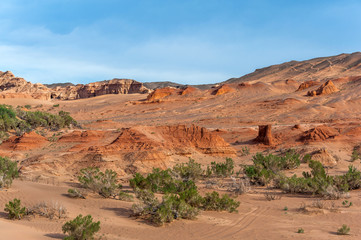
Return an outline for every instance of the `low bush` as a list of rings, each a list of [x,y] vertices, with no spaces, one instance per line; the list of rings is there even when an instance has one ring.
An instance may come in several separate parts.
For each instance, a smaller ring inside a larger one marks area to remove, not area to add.
[[[361,155],[359,153],[356,149],[354,149],[351,156],[351,162],[353,162],[357,160],[361,159]]]
[[[86,198],[86,194],[84,193],[85,192],[79,189],[68,189],[68,195],[73,198],[79,198],[84,199]]]
[[[208,175],[214,175],[214,176],[219,177],[227,177],[231,176],[234,172],[234,163],[233,159],[227,157],[225,162],[216,163],[218,162],[211,162],[211,166],[210,170],[208,168],[208,172],[210,171],[210,174],[208,173]]]
[[[201,178],[204,172],[201,167],[201,164],[197,163],[196,163],[194,159],[189,158],[189,159],[188,163],[177,164],[173,169],[173,172],[180,176],[183,180],[189,180],[196,181]]]
[[[203,204],[202,208],[205,210],[225,211],[231,212],[235,212],[241,203],[232,199],[227,195],[226,194],[221,197],[220,197],[218,192],[214,191],[211,193],[207,193],[203,200]]]
[[[331,176],[327,175],[324,168],[320,162],[312,160],[310,160],[309,165],[311,169],[311,173],[307,172],[303,172],[303,177],[298,177],[295,175],[291,177],[286,177],[279,175],[277,186],[283,190],[287,192],[294,193],[308,193],[320,195],[330,199],[337,199],[343,196],[343,192],[348,192],[349,190],[358,189],[361,187],[361,172],[354,167],[350,165],[348,172],[343,175],[335,176]]]
[[[152,172],[145,177],[138,173],[136,173],[130,181],[130,186],[134,189],[138,188],[141,189],[145,189],[149,190],[153,192],[162,193],[177,193],[189,187],[188,184],[194,184],[194,182],[190,180],[177,179],[175,175],[170,169],[162,170],[158,168],[154,168]]]
[[[343,224],[342,227],[337,230],[337,234],[342,235],[348,235],[350,231],[350,227],[349,227],[345,224]]]
[[[41,216],[44,217],[51,219],[57,218],[56,219],[66,218],[67,216],[67,209],[61,204],[57,202],[49,203],[45,202],[41,202],[37,204],[30,208],[28,208],[28,214]]]
[[[281,170],[292,169],[297,168],[300,164],[300,155],[295,153],[295,151],[291,149],[286,151],[283,155],[279,156],[271,154],[265,156],[261,153],[257,153],[252,159],[253,165],[244,167],[244,172],[251,180],[255,184],[265,185],[268,184],[278,176]]]
[[[268,191],[264,193],[264,195],[267,201],[279,200],[283,197],[282,196],[275,193],[273,193]]]
[[[5,188],[9,188],[12,184],[13,179],[18,177],[18,172],[17,163],[14,161],[12,161],[5,157],[0,157],[0,188],[7,187]]]
[[[113,198],[117,196],[122,186],[121,184],[118,184],[117,173],[112,170],[107,169],[105,172],[101,172],[98,168],[88,167],[80,170],[80,175],[77,177],[82,186],[100,194],[102,196],[106,198],[113,197]]]
[[[94,239],[94,235],[100,230],[100,222],[93,222],[93,219],[91,215],[88,215],[83,217],[82,215],[78,215],[75,219],[67,222],[62,226],[62,230],[64,234],[68,234],[69,235],[63,239],[68,240],[90,240]]]
[[[126,201],[130,202],[133,201],[134,198],[133,195],[127,193],[122,191],[120,191],[118,195],[119,200]]]
[[[5,207],[4,211],[8,213],[8,218],[11,219],[17,219],[19,220],[24,217],[23,216],[27,214],[27,212],[26,208],[21,206],[21,200],[15,198],[13,201],[8,201],[10,202],[6,204]]]

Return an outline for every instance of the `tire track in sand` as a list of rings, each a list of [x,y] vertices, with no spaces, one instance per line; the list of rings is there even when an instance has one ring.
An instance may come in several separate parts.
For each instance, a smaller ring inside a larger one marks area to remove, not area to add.
[[[245,214],[238,220],[232,224],[228,226],[224,226],[220,229],[221,228],[214,228],[213,230],[209,231],[205,234],[201,234],[200,238],[198,239],[216,239],[229,238],[238,233],[244,230],[254,223],[260,216],[267,212],[270,208],[268,207],[256,207],[256,208]]]

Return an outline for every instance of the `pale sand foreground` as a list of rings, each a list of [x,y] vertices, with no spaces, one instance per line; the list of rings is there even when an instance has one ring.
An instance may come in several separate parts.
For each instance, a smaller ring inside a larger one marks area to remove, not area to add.
[[[344,237],[336,235],[336,231],[343,223],[351,226],[351,235],[346,239],[360,239],[361,233],[359,226],[359,213],[361,209],[361,191],[352,191],[350,200],[355,205],[349,208],[342,207],[341,200],[334,200],[337,211],[310,215],[299,212],[299,208],[302,202],[309,204],[314,200],[310,197],[297,195],[283,195],[282,200],[266,201],[263,195],[265,190],[261,188],[253,189],[250,193],[237,198],[241,203],[238,213],[202,212],[196,221],[180,220],[163,227],[154,227],[140,220],[129,218],[131,203],[109,199],[105,199],[95,196],[90,197],[84,200],[68,198],[65,193],[68,188],[65,183],[58,186],[16,180],[12,188],[8,191],[0,191],[0,206],[4,206],[6,202],[16,197],[22,200],[23,204],[27,206],[43,201],[61,203],[68,209],[69,217],[65,220],[49,220],[45,218],[35,218],[31,217],[18,221],[7,220],[6,215],[1,208],[0,223],[1,239],[60,239],[64,236],[60,230],[63,223],[79,214],[91,214],[95,220],[101,221],[101,233],[108,239],[205,239],[333,239],[343,239]],[[295,232],[302,227],[306,232],[300,235]],[[289,211],[283,210],[286,205]]]

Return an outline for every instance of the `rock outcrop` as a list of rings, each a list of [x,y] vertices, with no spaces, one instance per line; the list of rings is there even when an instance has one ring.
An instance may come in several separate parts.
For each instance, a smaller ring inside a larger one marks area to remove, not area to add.
[[[266,145],[274,145],[275,143],[275,141],[272,135],[272,131],[271,130],[272,126],[270,125],[259,125],[259,130],[257,138],[255,140],[256,142],[265,144]]]
[[[29,132],[31,133],[25,133],[21,136],[18,137],[16,136],[11,137],[7,140],[0,146],[3,148],[8,148],[13,150],[22,151],[40,148],[47,144],[48,142],[46,138],[34,132]]]
[[[167,87],[163,88],[160,88],[155,90],[147,96],[147,101],[151,102],[155,102],[159,101],[164,98],[169,96],[180,92],[180,90],[176,88],[171,87]]]
[[[0,98],[30,98],[46,100],[52,99],[71,100],[83,98],[87,98],[109,94],[131,94],[136,93],[145,94],[150,92],[149,88],[144,87],[142,83],[129,79],[116,79],[105,81],[91,83],[84,85],[80,84],[76,85],[66,84],[63,86],[59,84],[54,85],[54,88],[49,88],[42,84],[38,83],[34,84],[26,81],[25,79],[16,77],[9,71],[5,72],[0,72]]]
[[[301,140],[306,141],[322,141],[328,139],[333,138],[339,135],[339,131],[337,129],[323,125],[322,126],[318,126],[307,131],[302,134]]]
[[[328,167],[332,167],[336,165],[337,165],[337,161],[336,161],[335,157],[333,157],[326,149],[322,149],[317,151],[312,154],[311,153],[312,160],[318,161],[322,163],[322,165]]]
[[[301,83],[297,90],[295,91],[301,91],[311,87],[314,86],[318,85],[319,83],[315,81],[309,80],[311,81],[308,81]]]
[[[143,86],[143,84],[134,80],[128,79],[115,79],[111,80],[91,83],[85,85],[79,84],[75,86],[57,87],[52,91],[51,97],[53,98],[65,100],[71,100],[75,99],[88,98],[97,96],[109,94],[130,94],[139,93],[143,94],[151,92],[150,90]]]
[[[310,91],[306,94],[309,96],[323,95],[330,94],[334,93],[339,91],[339,89],[335,86],[331,80],[328,81],[320,86],[317,90],[313,91]]]
[[[216,134],[211,132],[204,128],[193,125],[189,126],[181,125],[176,125],[172,126],[140,127],[122,129],[118,137],[110,143],[103,146],[95,146],[89,147],[86,151],[88,156],[94,155],[106,159],[118,159],[117,161],[127,165],[127,168],[131,167],[138,169],[142,169],[146,165],[150,169],[157,166],[166,166],[168,158],[172,156],[190,156],[195,153],[199,153],[214,156],[233,156],[236,152],[224,139]]]
[[[219,96],[217,95],[222,95],[228,93],[234,92],[237,90],[235,89],[228,84],[224,84],[220,86],[215,89],[212,93],[214,95]]]
[[[29,82],[22,78],[15,77],[14,74],[9,71],[5,72],[0,72],[0,98],[30,98],[46,100],[50,99],[51,94],[50,89],[43,85],[39,83],[33,84]]]

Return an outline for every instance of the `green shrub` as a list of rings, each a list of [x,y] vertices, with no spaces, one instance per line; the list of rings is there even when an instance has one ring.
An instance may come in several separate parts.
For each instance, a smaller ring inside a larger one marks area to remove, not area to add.
[[[201,164],[197,163],[196,163],[194,159],[189,158],[189,162],[185,164],[184,163],[175,165],[172,171],[179,175],[182,179],[186,180],[190,180],[195,181],[201,178],[204,172],[201,167]]]
[[[73,198],[80,198],[85,199],[86,197],[85,195],[81,190],[77,189],[68,189],[68,195]]]
[[[342,235],[348,235],[350,231],[350,227],[349,227],[345,224],[343,224],[342,227],[337,230],[337,234]]]
[[[18,219],[20,220],[23,216],[27,214],[27,211],[25,207],[21,207],[21,202],[20,200],[15,198],[13,201],[9,201],[9,203],[5,205],[5,207],[4,211],[7,212],[8,212],[8,218],[11,219]]]
[[[67,222],[62,226],[62,230],[64,234],[68,234],[69,235],[63,239],[68,240],[89,240],[94,239],[94,234],[100,230],[100,222],[93,222],[93,219],[91,215],[88,215],[83,217],[82,215],[78,215],[75,219]]]
[[[185,182],[190,182],[176,179],[173,173],[170,169],[162,170],[158,168],[154,168],[152,172],[145,177],[138,173],[136,173],[130,181],[130,186],[134,189],[138,188],[141,189],[145,189],[149,190],[153,192],[164,193],[175,193],[180,192],[182,188],[186,187]]]
[[[88,167],[80,170],[80,174],[78,177],[79,182],[81,183],[83,187],[90,189],[98,193],[105,198],[114,197],[118,195],[122,185],[118,184],[117,173],[112,170],[107,169],[104,173],[99,170],[99,168]]]
[[[347,201],[349,200],[344,200],[342,203],[343,206],[349,208],[347,207],[351,207],[353,204],[354,203]]]
[[[235,212],[241,203],[232,199],[227,195],[223,195],[220,199],[219,193],[215,191],[211,192],[213,193],[207,193],[203,201],[203,209],[206,210],[211,210],[220,211],[224,210],[230,212]]]
[[[250,178],[251,182],[254,184],[266,185],[266,184],[270,183],[272,179],[276,176],[274,172],[271,170],[267,169],[262,166],[258,164],[256,165],[248,166],[244,167],[244,171],[247,177]]]
[[[31,105],[25,105],[24,108],[29,109],[31,109]]]
[[[216,162],[211,162],[211,168],[212,174],[218,177],[227,177],[231,176],[234,172],[234,163],[233,159],[227,157],[225,162],[218,163]]]
[[[348,172],[345,174],[340,176],[336,176],[334,179],[335,184],[338,189],[343,191],[347,191],[351,190],[358,189],[361,187],[361,172],[357,170],[353,165],[349,166]]]
[[[135,198],[131,195],[125,192],[121,191],[120,191],[118,195],[119,199],[119,200],[126,201],[130,202],[134,200],[132,199]]]
[[[59,107],[59,104],[54,104],[53,107]]]
[[[14,161],[12,161],[7,158],[0,157],[0,188],[6,187],[6,188],[10,187],[14,178],[18,177],[18,172],[17,163]]]
[[[297,232],[298,233],[304,233],[304,229],[303,228],[299,228]]]
[[[354,149],[351,156],[351,162],[353,162],[357,160],[361,159],[361,156],[356,149]]]

